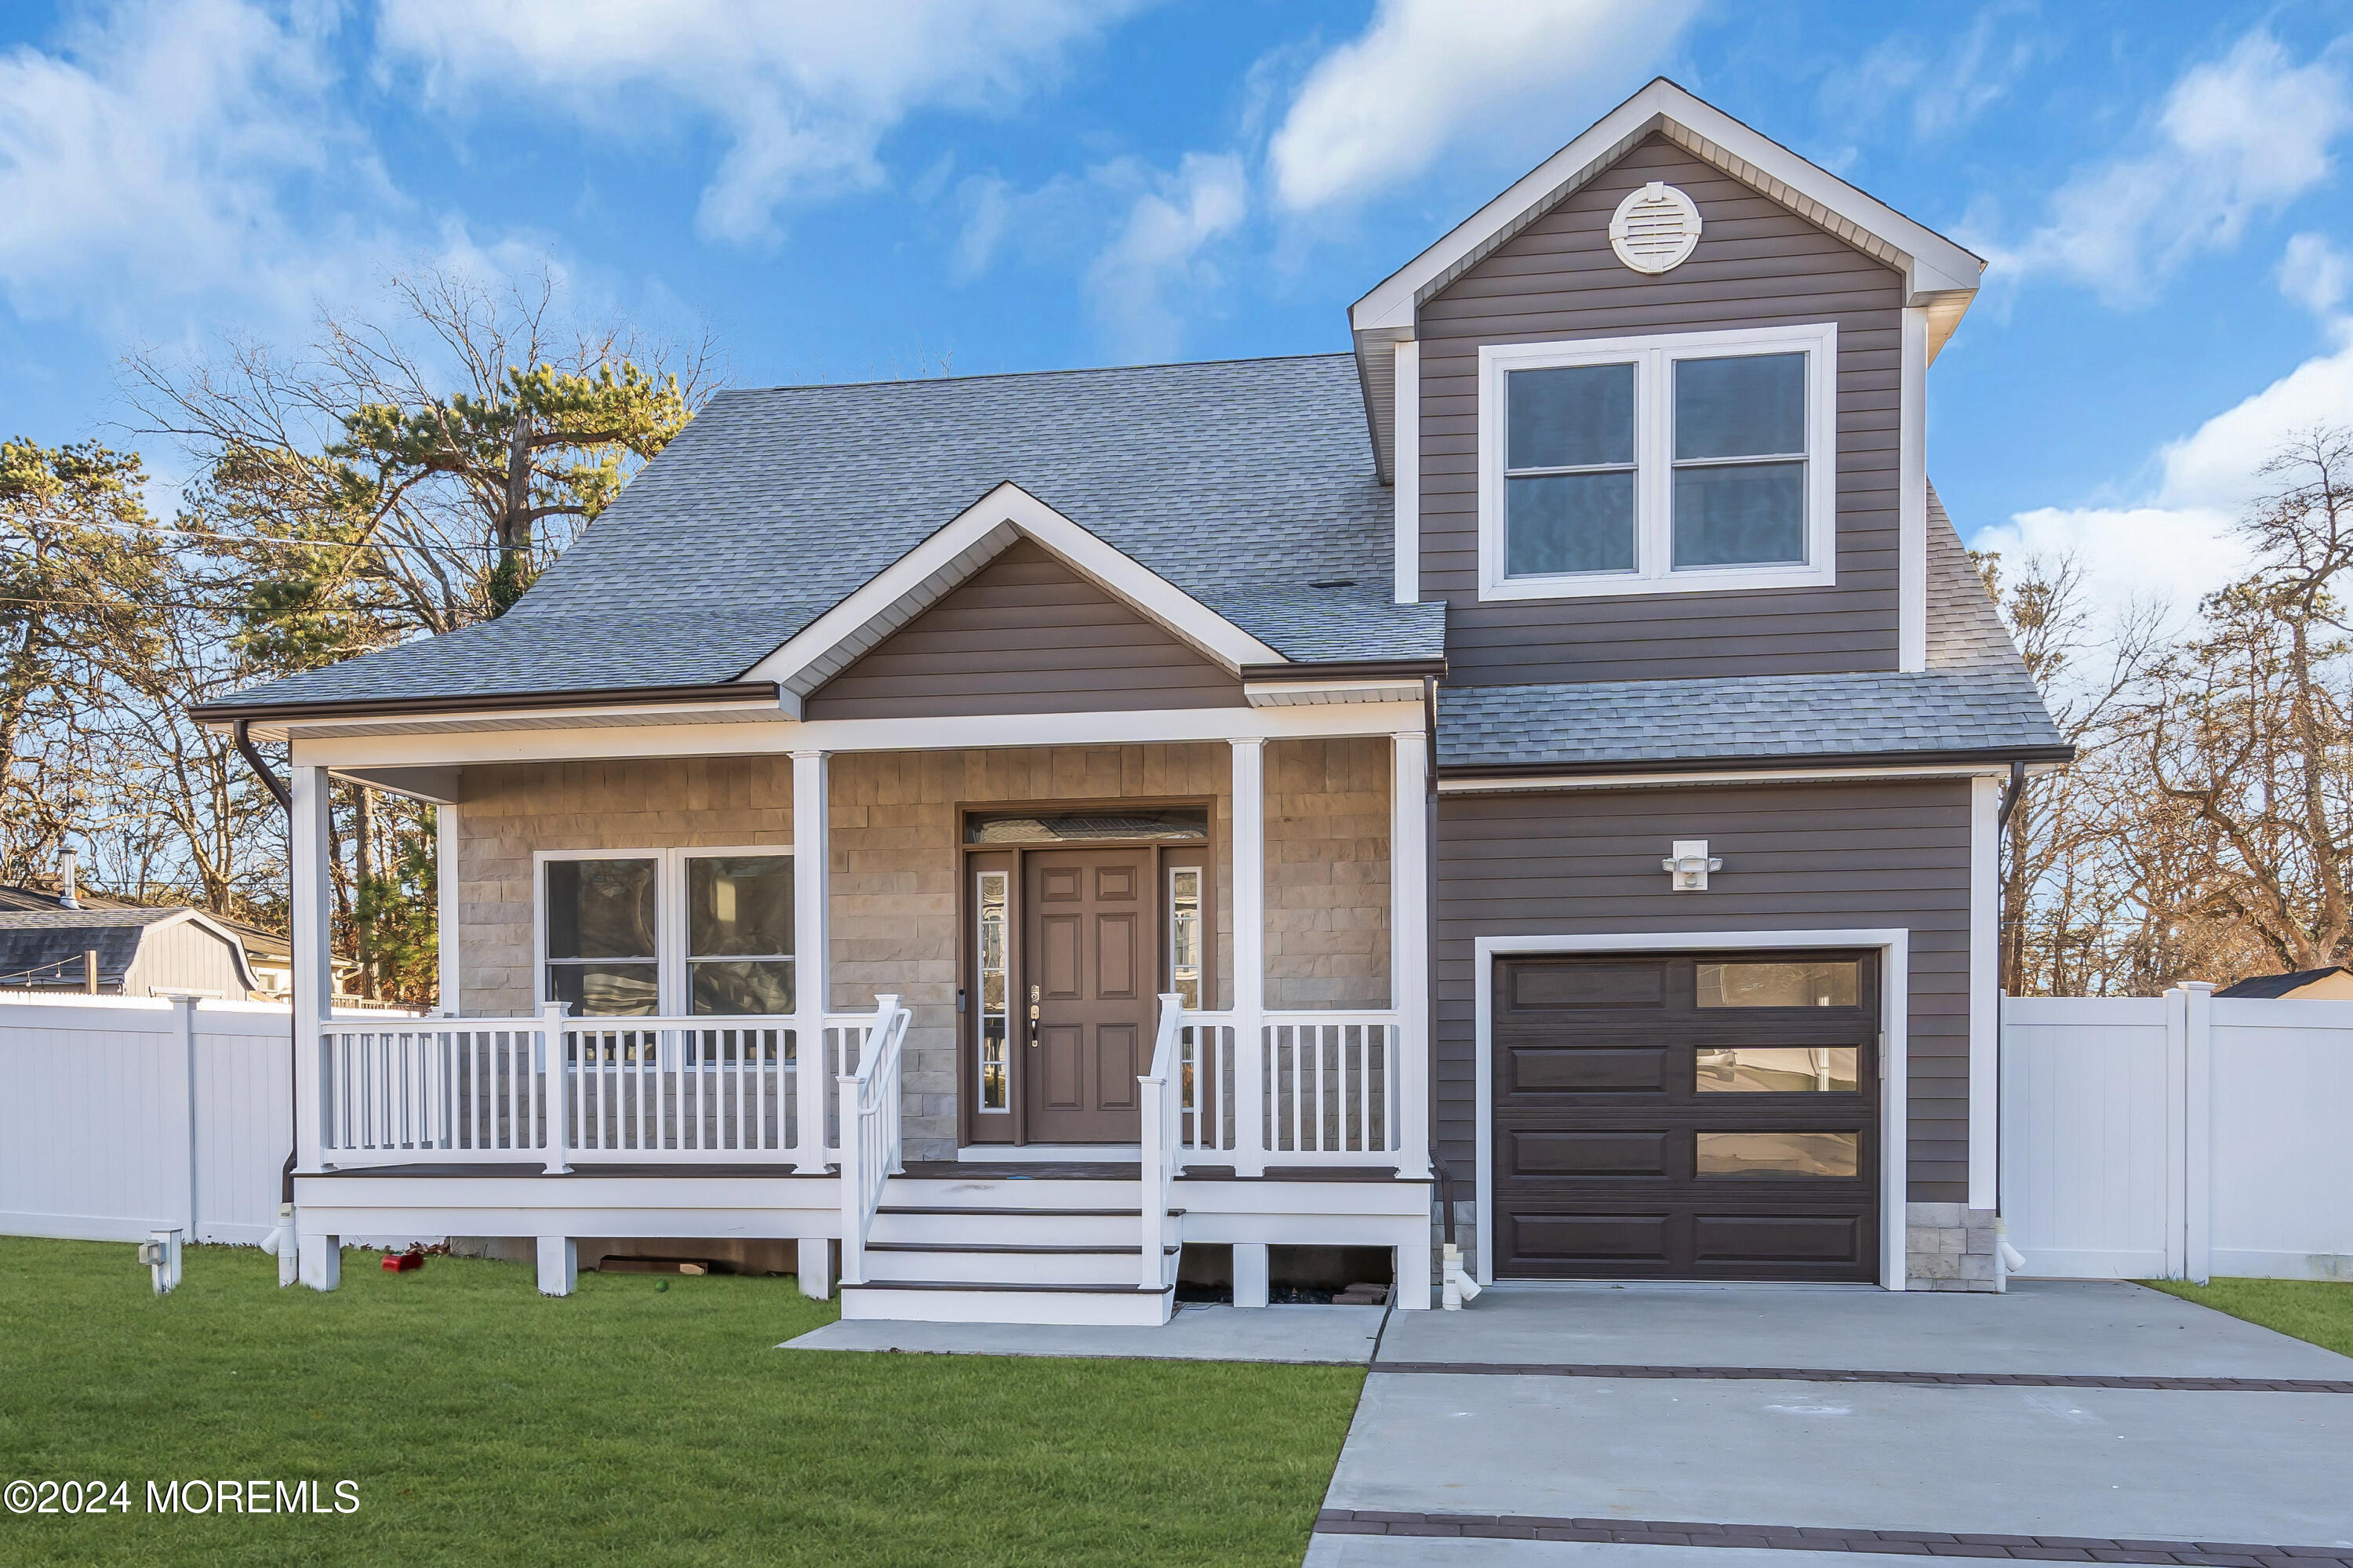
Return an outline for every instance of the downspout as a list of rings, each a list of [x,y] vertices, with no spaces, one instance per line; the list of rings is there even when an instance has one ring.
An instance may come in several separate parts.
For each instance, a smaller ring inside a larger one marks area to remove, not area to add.
[[[1423,676],[1426,749],[1425,770],[1425,984],[1427,1058],[1430,1081],[1427,1089],[1429,1157],[1440,1189],[1442,1243],[1451,1249],[1456,1244],[1456,1222],[1451,1168],[1440,1152],[1437,1060],[1437,922],[1436,918],[1438,798],[1437,677]]]
[[[268,765],[252,743],[249,732],[250,719],[239,718],[232,722],[233,745],[285,813],[291,832],[292,800],[290,790]],[[290,994],[289,1081],[290,1107],[290,1135],[299,1124],[299,1099],[296,1088],[296,1031]],[[281,1219],[293,1202],[296,1150],[290,1146],[281,1171]],[[293,907],[292,889],[290,885],[290,930],[297,914]]]
[[[2007,843],[2007,827],[2020,801],[2027,775],[2024,762],[2013,759],[2010,765],[2010,775],[1998,812],[1996,849],[1997,966],[2010,939],[2001,930],[2000,916],[2006,904],[2006,891],[2000,867]],[[2008,1241],[2006,1215],[1996,1213],[1998,1277],[2024,1271],[2026,1258]],[[1998,1082],[2002,1071],[2001,1054],[2004,1031],[2000,1022],[2000,1001],[1998,990],[1995,1038],[1996,1073]],[[1994,1156],[1997,1171],[2001,1163],[2002,1119],[1998,1114],[1995,1119]]]

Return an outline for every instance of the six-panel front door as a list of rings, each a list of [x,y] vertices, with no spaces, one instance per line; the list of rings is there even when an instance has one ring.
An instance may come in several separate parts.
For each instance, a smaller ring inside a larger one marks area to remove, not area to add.
[[[1035,1143],[1134,1143],[1140,1139],[1138,1075],[1147,1068],[1156,970],[1151,850],[1033,850],[1026,855],[1026,972],[1021,1012],[1028,1014],[1022,1068],[1029,1141]]]

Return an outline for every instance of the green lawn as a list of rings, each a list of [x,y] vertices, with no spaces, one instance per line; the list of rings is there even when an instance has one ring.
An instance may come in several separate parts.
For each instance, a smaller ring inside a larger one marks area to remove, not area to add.
[[[2205,1287],[2168,1281],[2145,1281],[2154,1288],[2348,1355],[2353,1355],[2353,1283],[2230,1277],[2214,1279]]]
[[[0,1240],[0,1478],[129,1480],[135,1511],[95,1517],[0,1516],[0,1563],[1297,1563],[1363,1380],[1358,1369],[778,1351],[771,1347],[834,1317],[786,1279],[584,1275],[572,1298],[538,1298],[528,1266],[435,1257],[418,1273],[386,1275],[374,1254],[347,1253],[339,1292],[276,1288],[274,1260],[249,1249],[193,1248],[180,1290],[158,1299],[130,1245]],[[144,1482],[199,1478],[292,1480],[356,1481],[356,1514],[160,1517],[144,1512]]]

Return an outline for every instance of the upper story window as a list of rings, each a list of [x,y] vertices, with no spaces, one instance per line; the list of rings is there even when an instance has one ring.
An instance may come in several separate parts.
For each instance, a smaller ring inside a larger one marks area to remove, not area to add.
[[[541,853],[538,949],[543,1000],[564,1002],[575,1017],[786,1014],[795,1010],[793,863],[788,850],[683,850]]]
[[[1522,599],[1831,585],[1835,576],[1835,325],[1482,347],[1480,354],[1480,570],[1482,599]]]

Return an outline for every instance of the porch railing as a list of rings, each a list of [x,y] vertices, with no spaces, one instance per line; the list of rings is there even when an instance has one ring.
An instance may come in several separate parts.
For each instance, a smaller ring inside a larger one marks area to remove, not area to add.
[[[1183,1127],[1182,998],[1172,994],[1160,997],[1161,1010],[1149,1071],[1140,1077],[1140,1135],[1141,1219],[1140,1287],[1158,1291],[1171,1284],[1174,1258],[1166,1252],[1168,1214]]]
[[[1422,1066],[1405,1061],[1406,1032],[1395,1013],[1297,1011],[1263,1013],[1254,1028],[1232,1013],[1186,1012],[1180,1020],[1177,1043],[1183,1086],[1178,1142],[1180,1164],[1234,1164],[1245,1173],[1255,1173],[1266,1165],[1391,1164],[1419,1175],[1427,1164],[1426,1130],[1410,1111],[1409,1087]]]
[[[841,1145],[839,1180],[842,1210],[842,1284],[864,1283],[863,1256],[866,1242],[887,1179],[901,1171],[901,1057],[911,1014],[896,995],[884,994],[868,1023],[854,1070],[839,1075]]]

